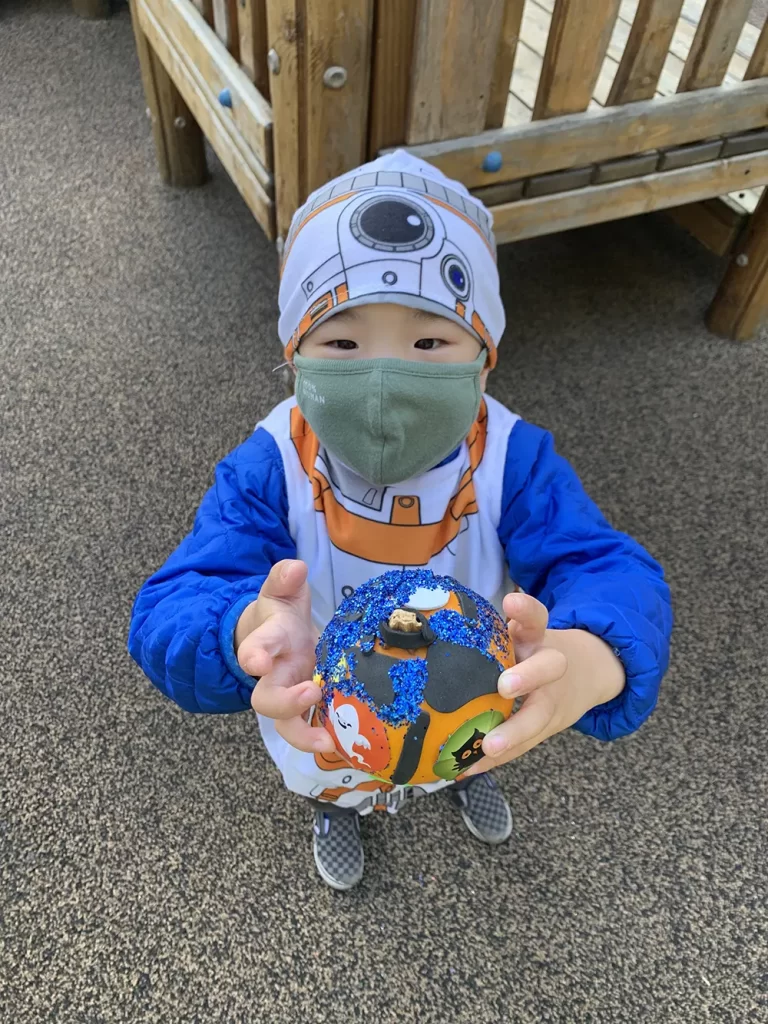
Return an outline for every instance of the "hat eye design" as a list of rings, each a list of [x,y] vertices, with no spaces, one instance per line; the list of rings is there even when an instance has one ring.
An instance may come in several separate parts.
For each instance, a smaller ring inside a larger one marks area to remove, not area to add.
[[[353,235],[361,244],[376,250],[391,252],[410,252],[426,247],[434,236],[434,225],[427,211],[413,203],[392,197],[377,197],[361,205],[351,218],[350,229]]]
[[[441,267],[443,279],[450,291],[458,298],[462,300],[468,300],[471,288],[469,271],[463,261],[454,254],[444,257]]]

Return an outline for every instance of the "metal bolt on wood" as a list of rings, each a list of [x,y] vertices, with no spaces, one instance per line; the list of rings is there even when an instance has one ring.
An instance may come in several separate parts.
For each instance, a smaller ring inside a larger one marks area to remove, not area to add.
[[[267,54],[267,62],[270,72],[275,75],[279,74],[281,65],[280,56],[274,48],[271,48]]]
[[[742,268],[747,267],[749,263],[749,259],[748,255],[744,253],[739,253],[735,259],[736,265]]]
[[[181,116],[177,116],[174,120],[174,127],[180,130],[186,128],[186,119]]]
[[[336,89],[340,89],[346,84],[347,78],[347,73],[346,69],[340,66],[331,66],[324,71],[323,80],[324,84],[329,88]]]

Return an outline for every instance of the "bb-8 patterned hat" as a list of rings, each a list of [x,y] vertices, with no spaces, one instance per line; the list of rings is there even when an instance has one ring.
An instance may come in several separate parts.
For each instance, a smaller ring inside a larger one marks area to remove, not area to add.
[[[481,345],[487,347],[490,367],[496,364],[496,349],[506,322],[500,295],[491,213],[460,184],[446,177],[440,170],[400,149],[345,174],[315,192],[295,214],[285,244],[279,299],[279,335],[289,361],[308,332],[342,307],[373,303],[394,303],[425,310],[456,321],[476,335]]]

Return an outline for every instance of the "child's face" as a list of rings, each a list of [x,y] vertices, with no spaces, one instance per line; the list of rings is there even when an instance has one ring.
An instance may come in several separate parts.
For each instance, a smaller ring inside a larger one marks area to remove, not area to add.
[[[469,363],[477,358],[482,347],[474,335],[453,321],[428,312],[394,304],[367,304],[342,310],[312,330],[301,342],[300,355],[311,358],[358,359],[394,358],[434,363]],[[481,377],[484,389],[487,371]]]

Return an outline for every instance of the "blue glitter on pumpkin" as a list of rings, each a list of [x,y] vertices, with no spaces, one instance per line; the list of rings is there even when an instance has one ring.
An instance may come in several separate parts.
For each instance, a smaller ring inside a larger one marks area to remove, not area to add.
[[[326,707],[335,688],[344,695],[353,695],[368,704],[381,719],[394,726],[416,720],[427,679],[427,663],[422,659],[409,659],[395,663],[389,673],[393,683],[394,701],[385,708],[377,708],[363,685],[355,676],[356,648],[360,657],[373,650],[382,620],[388,620],[394,609],[406,606],[412,594],[418,589],[453,591],[470,596],[477,606],[477,617],[469,620],[453,610],[441,609],[431,615],[429,621],[437,637],[446,642],[479,650],[502,671],[502,667],[491,652],[493,647],[503,650],[508,642],[505,623],[494,607],[486,600],[451,577],[437,575],[426,569],[392,570],[365,583],[343,600],[321,637],[316,650],[317,670],[324,682],[323,695]]]
[[[378,717],[387,724],[396,727],[403,724],[415,722],[419,715],[428,677],[427,660],[420,658],[412,658],[394,663],[388,674],[393,683],[394,701],[378,710]]]

